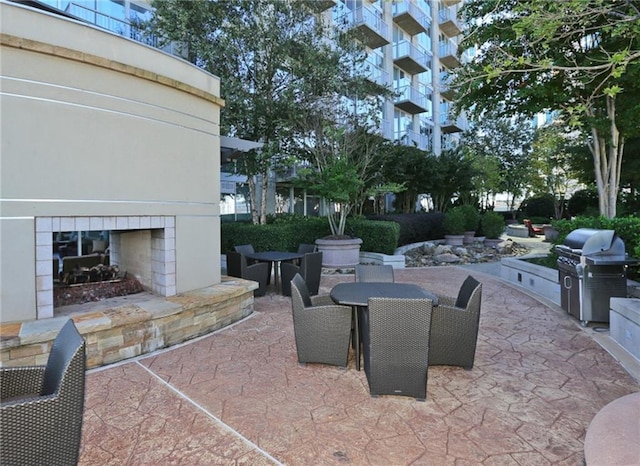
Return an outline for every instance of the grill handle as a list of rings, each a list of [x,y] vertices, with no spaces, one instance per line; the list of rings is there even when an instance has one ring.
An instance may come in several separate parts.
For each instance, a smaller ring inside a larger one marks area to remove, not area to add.
[[[568,275],[564,277],[564,285],[565,289],[571,289],[572,287],[572,281],[571,276]]]

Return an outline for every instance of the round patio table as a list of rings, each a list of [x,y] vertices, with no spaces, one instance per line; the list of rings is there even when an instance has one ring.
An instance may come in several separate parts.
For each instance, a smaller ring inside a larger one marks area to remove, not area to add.
[[[332,300],[338,304],[352,306],[353,312],[352,316],[354,323],[354,342],[356,357],[356,369],[360,371],[360,338],[359,311],[363,312],[368,306],[368,300],[372,297],[401,298],[408,298],[419,299],[424,298],[432,300],[434,306],[438,304],[438,296],[416,285],[403,283],[355,282],[349,282],[347,283],[341,283],[333,287],[330,293]]]
[[[263,252],[245,253],[245,257],[262,262],[272,262],[274,271],[274,283],[277,290],[279,286],[279,263],[282,261],[290,261],[296,259],[302,258],[304,254],[294,252],[274,251],[267,251]]]

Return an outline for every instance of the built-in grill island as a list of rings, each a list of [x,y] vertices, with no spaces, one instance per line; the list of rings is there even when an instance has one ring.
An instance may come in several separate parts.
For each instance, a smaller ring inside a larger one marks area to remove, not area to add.
[[[610,297],[627,297],[627,266],[640,263],[637,259],[630,258],[626,253],[624,241],[612,230],[603,230],[582,228],[575,230],[568,234],[562,245],[556,245],[555,250],[559,256],[557,261],[561,291],[561,307],[580,321],[581,325],[585,326],[590,322],[609,322]]]

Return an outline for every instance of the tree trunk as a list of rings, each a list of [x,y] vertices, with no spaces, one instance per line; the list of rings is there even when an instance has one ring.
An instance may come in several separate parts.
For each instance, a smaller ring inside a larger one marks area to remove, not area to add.
[[[255,178],[252,176],[248,176],[249,193],[250,197],[251,211],[252,224],[259,224],[259,219],[257,205],[256,187]]]
[[[261,193],[261,199],[260,220],[260,224],[266,224],[267,208],[268,184],[268,172],[264,172],[260,175],[262,180]]]
[[[614,218],[616,214],[617,195],[618,196],[624,139],[620,137],[615,118],[616,107],[614,97],[607,97],[607,113],[610,123],[610,138],[609,145],[607,148],[607,142],[595,126],[591,128],[592,140],[589,146],[591,152],[594,160],[594,168],[599,199],[599,210],[601,215],[610,218]],[[595,115],[589,114],[590,118]]]

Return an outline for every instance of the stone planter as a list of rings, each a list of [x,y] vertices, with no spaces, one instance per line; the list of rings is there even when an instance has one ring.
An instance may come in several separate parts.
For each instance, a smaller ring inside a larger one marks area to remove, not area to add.
[[[445,238],[446,244],[454,246],[462,246],[464,242],[464,235],[445,235]]]
[[[463,243],[466,244],[471,244],[475,241],[474,236],[475,238],[475,231],[466,231],[464,232]]]
[[[484,241],[484,246],[489,248],[493,248],[495,249],[497,245],[501,243],[503,241],[500,239],[490,238],[486,238]]]
[[[360,246],[363,241],[359,238],[337,239],[327,239],[323,238],[315,241],[318,251],[323,251],[323,259],[322,266],[330,268],[349,268],[359,264],[359,258]]]

